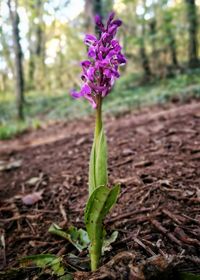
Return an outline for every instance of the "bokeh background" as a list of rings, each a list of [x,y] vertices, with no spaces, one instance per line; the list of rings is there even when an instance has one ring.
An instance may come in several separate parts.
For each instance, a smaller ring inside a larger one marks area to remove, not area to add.
[[[127,65],[121,69],[121,78],[117,81],[112,93],[108,97],[104,104],[104,111],[111,115],[143,106],[157,104],[162,104],[169,100],[176,101],[200,96],[200,67],[198,54],[199,50],[199,26],[200,0],[89,0],[0,0],[0,139],[7,139],[30,128],[34,129],[55,121],[79,118],[93,112],[87,101],[79,100],[75,101],[71,98],[69,93],[71,89],[80,87],[80,61],[87,57],[86,48],[83,42],[85,33],[94,32],[93,16],[98,13],[105,19],[110,11],[115,11],[118,17],[122,19],[124,23],[119,32],[118,36],[128,61]]]

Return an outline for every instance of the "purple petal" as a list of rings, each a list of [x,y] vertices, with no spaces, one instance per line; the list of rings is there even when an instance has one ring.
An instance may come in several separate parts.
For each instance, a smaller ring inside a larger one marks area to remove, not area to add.
[[[84,83],[80,91],[78,92],[74,90],[71,91],[71,96],[76,99],[80,98],[87,94],[91,94],[91,89],[88,85],[88,84],[85,83],[85,85]]]
[[[104,74],[107,78],[111,78],[112,74],[110,70],[111,69],[106,69],[104,70]]]
[[[102,97],[104,97],[108,94],[109,90],[107,87],[102,93]]]
[[[93,84],[95,83],[90,83],[90,87],[96,92],[102,93],[101,92],[106,89],[106,86],[101,86]]]
[[[96,51],[95,47],[93,47],[91,46],[88,51],[88,56],[92,58],[96,58]]]
[[[95,64],[96,68],[102,67],[102,68],[107,66],[109,64],[109,60],[105,59],[101,61],[97,61]]]
[[[112,23],[112,25],[117,25],[118,27],[122,25],[122,21],[118,19],[116,21],[115,19]]]
[[[111,44],[116,52],[122,51],[121,50],[122,48],[117,40],[112,40]]]
[[[112,39],[114,37],[110,35],[112,34],[106,33],[105,32],[103,37],[102,35],[102,40],[103,42],[108,44],[108,42],[109,44]]]
[[[116,70],[112,69],[112,73],[115,78],[119,78],[120,76],[119,72]]]
[[[114,18],[115,17],[115,13],[113,12],[112,11],[109,15],[107,22],[107,29],[109,25]]]
[[[116,34],[118,26],[116,25],[110,25],[112,26],[108,28],[108,33],[113,36]]]
[[[89,68],[89,67],[91,64],[92,63],[88,60],[83,61],[81,63],[82,67]]]
[[[125,64],[126,63],[126,59],[125,56],[120,53],[120,54],[117,55],[117,59],[119,64]]]
[[[80,90],[80,92],[78,92],[74,90],[71,91],[71,96],[76,99],[81,98],[83,95]]]
[[[85,85],[84,83],[81,89],[81,91],[83,95],[81,96],[91,94],[91,89],[88,84],[85,83]]]
[[[106,59],[110,59],[114,56],[116,55],[116,51],[115,50],[111,50],[106,57]]]
[[[90,67],[87,72],[87,75],[90,81],[93,81],[94,79],[94,75],[95,77],[94,73],[95,75],[95,68],[94,67]]]
[[[91,34],[86,34],[84,41],[84,42],[86,45],[90,45],[96,42],[97,42],[97,40],[96,36],[95,36]]]
[[[91,64],[91,62],[87,60],[83,61],[82,60],[81,64],[84,74],[86,74],[87,70]]]
[[[85,95],[84,97],[91,103],[93,108],[95,109],[97,106],[93,98],[89,95]]]
[[[104,31],[105,30],[104,25],[102,22],[101,17],[98,15],[96,15],[95,18],[95,22],[98,27],[101,31]]]

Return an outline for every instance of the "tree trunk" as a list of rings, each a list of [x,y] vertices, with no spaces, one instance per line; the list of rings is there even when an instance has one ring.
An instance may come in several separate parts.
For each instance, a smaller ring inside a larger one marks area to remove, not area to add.
[[[198,66],[198,41],[197,37],[198,29],[197,10],[195,0],[184,0],[186,1],[187,9],[187,14],[189,26],[188,33],[189,31],[189,46],[188,50],[189,62],[189,66],[190,68],[194,68]]]
[[[102,18],[103,17],[102,6],[102,1],[100,0],[85,0],[85,14],[87,15],[86,20],[86,28],[87,32],[92,33],[95,31],[97,33],[99,32],[95,29],[94,20],[95,15],[99,14]]]
[[[169,43],[169,47],[171,58],[172,63],[175,68],[178,66],[177,54],[176,49],[176,42],[174,37],[171,31],[168,33]]]
[[[22,62],[23,56],[22,49],[20,44],[19,27],[19,16],[17,10],[17,5],[16,1],[11,3],[11,0],[8,0],[8,4],[10,16],[10,21],[11,19],[13,38],[13,43],[15,58],[15,70],[16,90],[16,99],[18,115],[18,119],[24,119],[24,110],[23,112],[24,106],[24,83],[23,66]],[[14,8],[10,6],[13,4]]]
[[[146,50],[143,39],[142,40],[140,48],[140,54],[142,66],[144,73],[146,79],[147,77],[147,79],[152,75],[151,72],[150,66],[149,64],[149,60],[147,55]]]
[[[147,79],[148,80],[151,75],[152,75],[148,56],[146,52],[145,41],[145,28],[144,24],[145,24],[143,21],[142,28],[142,32],[140,42],[141,40],[140,45],[140,52],[141,62],[144,73],[145,79]]]
[[[144,72],[144,76],[145,80],[149,80],[149,78],[152,74],[151,70],[148,56],[146,51],[145,42],[145,32],[146,34],[145,25],[145,21],[146,5],[146,1],[144,0],[143,3],[143,5],[145,12],[143,16],[141,29],[140,45],[139,52],[140,54],[142,67]]]
[[[42,2],[41,0],[37,0],[35,6],[35,10],[37,14],[38,20],[38,22],[36,28],[36,48],[35,50],[36,56],[41,57],[42,57],[42,53],[43,37],[43,33],[42,26],[43,22],[42,15],[43,10],[42,6]]]
[[[150,30],[151,39],[152,49],[153,58],[155,58],[156,54],[157,56],[156,49],[156,38],[155,40],[157,33],[157,23],[155,18],[153,18],[150,22],[149,24]]]

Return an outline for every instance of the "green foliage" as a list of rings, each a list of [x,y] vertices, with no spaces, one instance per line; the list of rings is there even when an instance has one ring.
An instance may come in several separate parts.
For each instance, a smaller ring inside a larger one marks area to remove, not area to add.
[[[100,186],[94,190],[90,196],[86,206],[85,213],[85,221],[86,227],[91,243],[90,247],[91,265],[92,271],[97,269],[102,252],[103,238],[103,221],[105,217],[109,211],[116,202],[120,189],[120,185],[116,185],[111,189],[106,186]]]
[[[76,102],[70,97],[68,92],[59,91],[55,92],[48,92],[32,91],[27,94],[26,117],[26,122],[17,122],[14,118],[15,113],[13,95],[8,93],[5,95],[0,94],[0,139],[8,139],[29,129],[35,129],[39,127],[44,123],[51,121],[62,120],[68,120],[85,116],[92,113],[91,107],[86,100],[77,100]],[[117,82],[112,92],[105,100],[103,107],[104,112],[117,114],[125,110],[131,110],[135,108],[161,103],[165,103],[175,96],[183,100],[192,97],[200,98],[200,69],[196,69],[195,71],[188,71],[187,73],[175,76],[174,78],[155,81],[149,84],[140,84],[139,82],[142,78],[141,74],[135,74],[123,75]]]
[[[13,122],[15,123],[11,123],[4,125],[0,125],[0,139],[2,140],[6,140],[18,135],[26,131],[28,126],[27,127],[26,123],[20,122]]]
[[[68,280],[72,279],[70,275],[68,274],[64,274],[66,273],[63,265],[62,264],[62,258],[51,254],[42,254],[38,255],[34,255],[25,257],[20,260],[21,265],[23,266],[27,266],[34,265],[38,267],[45,269],[43,270],[50,269],[51,269],[52,273],[53,274],[59,277],[59,279],[64,280]]]

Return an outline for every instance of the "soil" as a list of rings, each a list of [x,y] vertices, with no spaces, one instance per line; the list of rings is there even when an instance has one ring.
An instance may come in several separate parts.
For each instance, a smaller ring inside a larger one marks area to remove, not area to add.
[[[69,123],[56,123],[48,127],[22,135],[13,140],[0,142],[0,167],[4,166],[0,172],[0,189],[1,193],[0,212],[0,230],[1,242],[5,238],[5,248],[1,243],[0,250],[0,265],[2,270],[19,267],[19,258],[32,254],[49,253],[63,256],[66,265],[77,269],[73,279],[153,279],[155,272],[178,270],[196,273],[200,272],[200,172],[200,101],[193,100],[186,104],[168,104],[164,106],[157,106],[136,111],[123,113],[119,116],[106,116],[105,120],[109,151],[109,179],[111,185],[117,182],[121,183],[121,192],[117,203],[105,221],[105,228],[109,234],[116,229],[119,233],[118,238],[112,245],[112,249],[102,258],[102,267],[95,273],[85,272],[81,261],[88,261],[87,252],[78,253],[67,241],[48,233],[48,229],[53,222],[65,229],[72,225],[79,227],[84,227],[83,219],[84,207],[87,200],[87,177],[89,156],[93,137],[94,118],[90,117],[80,120],[75,120]],[[42,199],[32,205],[25,205],[22,200],[23,195],[42,191]],[[36,270],[30,270],[20,276],[8,276],[1,279],[36,279]],[[80,262],[73,266],[67,253],[73,253],[79,256]],[[162,277],[156,279],[179,279]],[[54,279],[46,275],[46,279]]]

